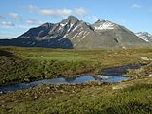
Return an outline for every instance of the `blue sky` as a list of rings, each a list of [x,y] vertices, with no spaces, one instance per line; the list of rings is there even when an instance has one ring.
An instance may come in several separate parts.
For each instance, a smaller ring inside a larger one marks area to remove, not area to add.
[[[58,22],[65,18],[66,18],[70,15],[73,15],[78,17],[78,18],[88,22],[91,23],[95,22],[98,19],[105,19],[110,20],[117,23],[125,26],[134,32],[138,32],[142,31],[152,33],[152,26],[151,22],[152,18],[152,0],[3,0],[0,4],[0,38],[9,38],[16,37],[20,35],[29,29],[29,28],[38,26],[46,22]]]

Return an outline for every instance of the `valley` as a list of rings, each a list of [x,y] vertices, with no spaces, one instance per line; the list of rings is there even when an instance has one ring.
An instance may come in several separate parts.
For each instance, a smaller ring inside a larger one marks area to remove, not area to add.
[[[26,113],[30,114],[37,113],[88,113],[102,113],[106,114],[127,113],[136,113],[140,114],[152,112],[151,100],[152,88],[151,79],[152,68],[151,64],[152,52],[151,48],[126,49],[112,50],[103,50],[105,49],[91,50],[58,49],[36,48],[7,47],[0,47],[0,72],[1,76],[0,81],[1,86],[11,84],[22,82],[30,82],[35,80],[46,79],[50,79],[58,76],[71,77],[71,78],[76,75],[86,74],[90,74],[96,76],[104,74],[105,69],[113,68],[118,69],[118,66],[128,67],[127,65],[131,65],[135,67],[136,64],[141,64],[141,68],[130,70],[127,72],[130,79],[119,83],[103,83],[96,81],[91,81],[87,83],[70,85],[64,84],[59,85],[45,84],[45,83],[38,86],[27,89],[19,90],[15,92],[5,93],[1,93],[0,98],[0,112],[5,114],[12,113]],[[121,69],[115,72],[121,72]],[[142,101],[138,99],[143,99]]]
[[[57,0],[3,0],[0,4],[0,114],[152,114],[152,28],[151,23],[152,15],[152,0],[129,0],[125,1],[121,0],[114,1],[114,0]]]
[[[22,82],[31,81],[35,80],[40,79],[50,78],[58,76],[71,76],[90,73],[95,75],[96,74],[101,74],[103,69],[118,66],[130,64],[141,64],[144,62],[148,62],[150,61],[145,61],[141,58],[147,56],[145,57],[151,58],[152,54],[150,49],[142,49],[112,50],[73,50],[75,49],[69,50],[56,49],[36,48],[29,48],[9,47],[1,47],[1,63],[0,68],[1,66],[1,73],[0,84],[12,83],[17,82]]]

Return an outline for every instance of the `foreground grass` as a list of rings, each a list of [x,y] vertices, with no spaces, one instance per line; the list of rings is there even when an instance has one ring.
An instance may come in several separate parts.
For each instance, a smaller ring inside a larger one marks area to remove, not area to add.
[[[2,94],[0,96],[0,114],[71,114],[125,114],[152,114],[152,77],[143,78],[145,76],[151,76],[152,71],[151,60],[144,60],[140,58],[143,57],[152,58],[152,49],[138,49],[116,50],[67,50],[35,48],[27,48],[5,47],[0,47],[0,85],[9,83],[14,82],[21,82],[34,80],[44,78],[50,78],[56,76],[62,75],[69,76],[76,75],[84,73],[101,73],[102,69],[110,67],[122,65],[126,64],[143,63],[149,64],[139,69],[131,72],[132,76],[141,78],[128,81],[117,84],[108,85],[108,84],[91,83],[84,85],[45,85],[25,90],[20,90],[14,93]]]
[[[102,70],[102,69],[110,67],[122,65],[127,64],[141,63],[144,62],[141,58],[141,57],[145,57],[152,58],[152,49],[138,49],[116,50],[66,50],[56,49],[34,48],[29,48],[7,47],[1,47],[0,50],[0,85],[15,82],[22,82],[29,81],[46,78],[51,78],[53,77],[62,75],[63,76],[70,76],[82,74],[86,73],[101,74]]]
[[[94,83],[89,84],[85,85],[59,85],[61,86],[46,85],[31,89],[16,92],[0,96],[0,113],[5,114],[60,114],[98,114],[96,113],[103,114],[151,114],[152,112],[152,78],[145,78],[141,79],[138,79],[125,82],[119,84],[109,85],[102,85]]]

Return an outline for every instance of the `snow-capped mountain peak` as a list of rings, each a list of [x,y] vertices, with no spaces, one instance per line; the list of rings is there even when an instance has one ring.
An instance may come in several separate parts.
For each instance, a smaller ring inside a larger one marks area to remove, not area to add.
[[[30,29],[26,32],[17,38],[17,39],[22,41],[22,38],[28,41],[31,40],[31,42],[30,46],[42,46],[42,45],[46,47],[63,47],[78,48],[105,48],[116,47],[114,48],[133,46],[142,45],[146,45],[147,43],[143,40],[135,36],[135,34],[126,28],[120,25],[107,20],[99,20],[94,23],[95,24],[90,24],[82,20],[80,20],[73,16],[69,16],[68,18],[64,19],[57,23],[44,23],[43,25],[33,28]],[[33,45],[33,39],[35,43],[36,42],[38,42]],[[23,45],[29,45],[29,43],[25,44]]]
[[[93,26],[94,26],[95,30],[105,30],[116,29],[114,28],[118,25],[110,21],[106,20],[97,20]]]
[[[139,32],[134,34],[136,35],[136,36],[146,41],[147,42],[152,42],[152,35],[147,32]]]

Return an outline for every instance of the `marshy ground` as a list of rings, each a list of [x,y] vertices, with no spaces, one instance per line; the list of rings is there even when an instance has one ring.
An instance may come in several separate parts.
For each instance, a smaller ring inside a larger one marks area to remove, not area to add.
[[[115,50],[68,50],[54,49],[32,48],[3,47],[0,47],[0,84],[2,85],[11,83],[22,82],[40,79],[49,78],[62,75],[63,76],[70,76],[88,73],[97,74],[102,73],[102,70],[106,68],[130,64],[148,64],[137,70],[129,71],[131,72],[127,73],[135,79],[128,81],[116,84],[101,84],[94,82],[82,85],[45,85],[25,90],[20,90],[16,92],[12,93],[4,94],[0,95],[0,113],[20,114],[48,114],[52,113],[56,114],[60,113],[83,114],[93,113],[92,114],[98,113],[105,114],[148,114],[152,113],[152,77],[151,79],[152,69],[151,61],[152,55],[152,49],[137,49]]]

